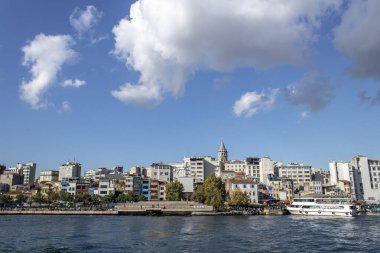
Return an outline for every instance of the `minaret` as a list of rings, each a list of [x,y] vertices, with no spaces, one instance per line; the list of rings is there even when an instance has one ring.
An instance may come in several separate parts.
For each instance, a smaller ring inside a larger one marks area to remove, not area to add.
[[[226,149],[224,144],[223,141],[222,141],[219,148],[218,153],[218,161],[220,162],[224,162],[228,161],[228,153],[227,149]]]

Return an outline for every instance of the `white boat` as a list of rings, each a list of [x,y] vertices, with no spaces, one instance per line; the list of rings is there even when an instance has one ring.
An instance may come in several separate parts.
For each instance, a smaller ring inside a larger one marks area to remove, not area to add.
[[[294,200],[291,205],[286,207],[290,214],[296,215],[331,216],[341,216],[352,217],[358,215],[358,211],[355,204],[351,199],[345,198],[299,198]]]

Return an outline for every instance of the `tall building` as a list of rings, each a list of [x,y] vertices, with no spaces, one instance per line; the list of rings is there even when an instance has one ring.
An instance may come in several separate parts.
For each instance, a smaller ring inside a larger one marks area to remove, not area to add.
[[[59,180],[59,171],[52,170],[49,170],[45,171],[41,171],[40,173],[39,182],[58,182]]]
[[[227,160],[228,162],[228,153],[227,149],[226,149],[224,144],[223,141],[222,141],[218,150],[218,161],[222,163],[226,162]]]
[[[18,163],[16,166],[16,170],[19,174],[24,175],[24,179],[23,184],[33,185],[34,183],[36,171],[36,163],[28,163],[24,164]]]
[[[63,179],[75,178],[79,178],[81,175],[81,165],[80,163],[72,162],[68,162],[64,164],[62,164],[59,168],[59,181],[61,181]]]
[[[294,189],[303,190],[305,185],[305,184],[310,185],[311,179],[311,166],[306,166],[302,164],[296,163],[292,163],[285,165],[281,165],[279,168],[279,177],[283,177],[288,178],[293,180]]]
[[[350,180],[350,165],[351,164],[340,161],[342,162],[336,162],[334,161],[329,163],[330,177],[330,181],[332,185],[338,185],[340,180]]]
[[[260,163],[261,159],[258,157],[247,157],[245,161],[246,170],[245,173],[246,177],[249,178],[253,179],[257,182],[260,182]]]
[[[268,157],[264,157],[260,159],[259,168],[260,166],[260,182],[265,184],[265,185],[269,184],[270,178],[272,178],[274,175],[274,170],[275,164],[273,160],[272,160]]]
[[[356,199],[373,200],[380,201],[380,160],[376,160],[370,159],[365,156],[355,156],[350,163],[351,168],[350,172],[351,184],[352,193],[354,193]]]
[[[215,173],[215,171],[218,166],[218,162],[213,157],[209,156],[204,156],[206,157],[195,157],[185,158],[184,161],[187,165],[187,168],[191,177],[193,177],[195,181],[195,183],[203,183],[206,178],[213,173]]]
[[[257,182],[262,182],[260,183],[268,184],[270,179],[274,174],[274,162],[268,157],[258,158],[260,157],[248,157],[244,160],[230,160],[224,163],[224,171],[232,171],[238,173],[244,173],[246,178],[253,179]]]
[[[173,167],[169,165],[163,164],[162,162],[160,163],[153,163],[151,166],[151,178],[157,180],[165,182],[172,182],[173,180]]]
[[[23,184],[24,180],[24,175],[21,175],[19,174],[6,171],[5,170],[4,174],[0,175],[0,183],[6,184],[10,186],[16,185],[20,185]]]
[[[335,161],[329,163],[331,184],[335,186],[346,193],[350,193],[353,198],[359,200],[380,200],[380,160],[376,160],[370,159],[365,156],[354,156],[349,163],[341,162],[333,162]]]

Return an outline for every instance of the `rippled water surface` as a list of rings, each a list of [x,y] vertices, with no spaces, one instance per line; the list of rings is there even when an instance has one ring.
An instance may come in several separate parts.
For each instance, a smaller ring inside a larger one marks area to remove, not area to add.
[[[353,218],[331,218],[290,216],[204,217],[175,217],[123,216],[0,216],[0,252],[244,252],[380,252],[380,216],[365,216]]]

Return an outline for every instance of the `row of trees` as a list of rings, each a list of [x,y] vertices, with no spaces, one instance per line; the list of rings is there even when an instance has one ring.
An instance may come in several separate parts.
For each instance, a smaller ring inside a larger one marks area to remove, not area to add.
[[[105,196],[96,195],[92,196],[87,193],[80,193],[73,195],[67,192],[56,192],[50,191],[44,196],[39,192],[30,198],[22,194],[17,195],[14,199],[7,195],[0,195],[0,204],[9,204],[16,203],[14,204],[33,203],[40,203],[48,204],[57,203],[61,201],[65,202],[70,203],[82,202],[86,204],[95,204],[93,205],[108,203],[119,203],[132,202],[145,201],[146,199],[144,195],[137,195],[132,192],[122,193],[117,195],[113,194],[109,194]]]
[[[211,174],[211,175],[207,177],[203,185],[199,186],[195,192],[192,197],[193,200],[199,202],[219,208],[223,208],[225,204],[226,195],[225,188],[224,184],[221,178],[215,176],[215,174]],[[169,201],[177,201],[185,199],[188,200],[183,192],[183,186],[180,182],[176,181],[171,183],[166,184],[166,199]],[[249,204],[249,197],[247,193],[238,189],[233,191],[229,197],[228,204],[236,206],[244,206]]]

